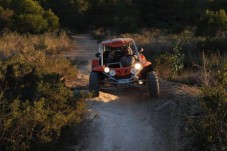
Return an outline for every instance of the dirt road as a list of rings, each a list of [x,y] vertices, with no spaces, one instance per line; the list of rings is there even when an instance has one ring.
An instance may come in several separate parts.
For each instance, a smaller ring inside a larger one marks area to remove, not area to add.
[[[87,144],[84,150],[89,151],[174,151],[181,150],[186,141],[182,136],[182,127],[184,126],[182,120],[182,105],[189,99],[195,99],[193,95],[195,90],[186,86],[160,80],[160,91],[161,96],[157,99],[149,99],[145,90],[136,88],[108,90],[102,91],[99,97],[87,101],[89,105],[90,117],[88,124],[87,135]],[[89,64],[97,51],[98,47],[96,41],[91,39],[89,35],[79,35],[74,36],[76,47],[76,49],[71,52],[67,52],[65,55],[70,57],[74,57],[79,60],[79,81],[78,86],[83,86],[87,89],[89,70]]]

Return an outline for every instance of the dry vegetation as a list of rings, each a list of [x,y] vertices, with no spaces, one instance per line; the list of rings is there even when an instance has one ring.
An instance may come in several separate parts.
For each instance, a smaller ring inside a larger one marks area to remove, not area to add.
[[[65,51],[72,49],[73,45],[72,41],[66,33],[63,32],[58,34],[52,33],[46,33],[42,35],[21,35],[17,33],[7,33],[3,34],[0,38],[0,60],[3,66],[0,68],[5,69],[7,63],[18,61],[25,62],[29,64],[34,65],[40,71],[50,73],[54,72],[63,75],[68,78],[76,78],[76,71],[75,67],[71,65],[69,61],[62,57],[58,55],[60,52]],[[3,63],[3,62],[5,62],[5,67]]]
[[[65,81],[71,79],[76,79],[77,71],[74,65],[71,64],[70,61],[58,54],[62,51],[65,51],[72,48],[72,41],[64,32],[57,35],[53,33],[48,33],[41,35],[20,35],[16,33],[5,33],[0,38],[0,69],[1,73],[0,80],[0,132],[0,150],[25,150],[30,149],[31,145],[49,142],[55,140],[59,137],[62,128],[73,123],[79,124],[86,112],[86,108],[82,98],[74,96],[70,88],[66,87]]]
[[[42,35],[33,35],[27,34],[29,35],[23,35],[16,33],[4,33],[0,38],[0,46],[1,58],[8,57],[13,54],[20,52],[27,52],[36,50],[40,51],[44,51],[52,54],[56,54],[62,51],[64,51],[68,50],[72,48],[72,42],[68,35],[64,32],[62,32],[58,34],[54,33],[46,33]]]

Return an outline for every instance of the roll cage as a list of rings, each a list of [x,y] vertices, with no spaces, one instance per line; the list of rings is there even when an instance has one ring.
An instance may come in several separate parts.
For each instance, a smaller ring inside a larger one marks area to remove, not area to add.
[[[141,58],[140,60],[138,49],[133,39],[129,38],[117,38],[113,39],[104,41],[99,44],[99,49],[100,65],[103,66],[104,64],[104,60],[106,56],[103,54],[108,51],[113,51],[119,54],[123,54],[123,49],[124,47],[128,47],[131,48],[133,55],[139,56],[136,58],[138,58],[138,62],[141,62]]]

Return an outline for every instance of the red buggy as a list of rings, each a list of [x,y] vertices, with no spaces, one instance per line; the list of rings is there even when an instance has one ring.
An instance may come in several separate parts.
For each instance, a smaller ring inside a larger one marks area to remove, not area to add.
[[[159,85],[158,78],[153,70],[152,63],[148,61],[142,53],[142,49],[138,50],[136,45],[133,39],[129,38],[116,38],[111,40],[102,41],[99,45],[99,51],[96,55],[97,58],[92,61],[92,67],[89,79],[89,90],[93,92],[95,96],[99,96],[99,92],[100,88],[105,87],[113,87],[113,86],[126,88],[124,87],[139,86],[147,86],[148,91],[150,97],[158,97],[159,93]]]

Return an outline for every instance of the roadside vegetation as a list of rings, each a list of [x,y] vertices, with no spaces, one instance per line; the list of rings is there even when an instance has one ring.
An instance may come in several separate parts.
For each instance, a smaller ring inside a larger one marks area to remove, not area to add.
[[[215,80],[213,77],[212,80],[213,84],[211,85],[203,86],[200,101],[200,106],[201,110],[198,115],[193,115],[188,118],[189,124],[188,133],[192,136],[193,136],[192,146],[196,146],[196,149],[201,150],[212,150],[225,151],[227,148],[227,112],[227,91],[226,93],[227,84],[226,86],[227,80],[227,64],[226,64],[219,68],[217,72],[215,72]],[[192,148],[191,145],[188,149],[190,150]]]
[[[0,134],[0,150],[24,150],[29,149],[32,145],[50,142],[57,139],[60,135],[61,129],[70,124],[77,124],[81,122],[86,112],[85,102],[83,102],[83,98],[74,96],[72,91],[66,86],[65,81],[71,79],[76,80],[77,71],[75,66],[70,63],[70,61],[58,54],[63,51],[71,49],[73,45],[71,39],[63,32],[57,35],[53,33],[46,33],[42,35],[20,35],[16,33],[4,33],[0,38],[0,48],[1,52],[0,63],[1,64],[0,69],[0,117]]]

